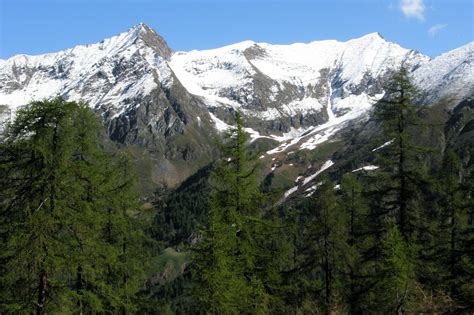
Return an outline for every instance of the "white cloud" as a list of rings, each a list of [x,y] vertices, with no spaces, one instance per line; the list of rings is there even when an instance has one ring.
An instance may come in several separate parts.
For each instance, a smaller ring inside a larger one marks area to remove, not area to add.
[[[448,26],[448,24],[436,24],[429,28],[428,32],[430,36],[436,36],[440,31]]]
[[[401,0],[400,3],[400,8],[404,15],[409,18],[415,18],[420,20],[424,20],[425,6],[423,2],[423,0]]]

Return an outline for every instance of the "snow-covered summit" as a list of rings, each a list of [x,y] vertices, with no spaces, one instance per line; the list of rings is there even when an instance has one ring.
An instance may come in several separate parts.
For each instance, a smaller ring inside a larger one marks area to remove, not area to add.
[[[371,33],[356,39],[343,42],[332,40],[316,41],[309,43],[298,43],[287,45],[276,45],[247,41],[215,49],[199,51],[181,52],[174,54],[171,59],[170,65],[180,82],[193,94],[203,97],[211,108],[221,105],[238,108],[252,116],[266,120],[271,120],[309,113],[320,116],[311,120],[313,124],[328,118],[328,109],[338,115],[362,106],[366,108],[371,106],[370,97],[381,93],[381,81],[390,73],[396,70],[402,62],[408,66],[414,68],[429,61],[429,57],[387,41],[378,33]]]
[[[0,103],[9,106],[12,110],[33,100],[59,95],[72,100],[83,100],[103,113],[106,119],[130,121],[129,111],[144,105],[144,99],[164,108],[170,104],[177,106],[179,115],[186,116],[180,112],[182,106],[201,107],[211,113],[210,119],[229,123],[232,111],[238,107],[246,117],[249,126],[264,136],[283,136],[289,133],[300,136],[302,131],[326,129],[324,139],[346,121],[355,119],[366,113],[383,94],[383,81],[402,64],[414,71],[414,77],[420,88],[434,97],[442,97],[453,90],[459,95],[473,94],[473,43],[447,53],[433,60],[422,54],[387,41],[378,33],[372,33],[347,41],[326,40],[282,45],[255,42],[250,40],[214,49],[173,52],[161,36],[141,22],[127,31],[94,44],[77,46],[63,51],[36,56],[20,55],[0,61]],[[169,100],[170,90],[178,91],[182,94]],[[313,148],[321,135],[317,134],[308,147]]]
[[[23,66],[32,66],[40,64],[44,66],[50,65],[66,57],[79,58],[74,61],[77,63],[76,67],[85,66],[107,56],[112,56],[128,49],[144,36],[154,31],[141,22],[127,31],[93,44],[79,45],[72,48],[57,52],[38,55],[31,55],[19,54],[5,60],[0,60],[0,67],[6,67],[10,65]]]
[[[425,101],[429,102],[438,99],[449,98],[459,100],[470,96],[474,96],[474,41],[463,46],[443,54],[437,57],[430,62],[423,65],[413,73],[414,80],[418,87],[425,95]]]
[[[115,108],[122,106],[125,98],[129,96],[125,91],[140,93],[149,92],[155,83],[155,76],[164,81],[169,77],[170,71],[166,69],[166,60],[173,54],[164,40],[154,31],[141,23],[118,35],[94,44],[77,46],[63,51],[35,56],[23,55],[17,55],[0,62],[0,104],[5,104],[15,108],[34,100],[59,95],[76,100],[82,99],[94,107],[108,103]]]

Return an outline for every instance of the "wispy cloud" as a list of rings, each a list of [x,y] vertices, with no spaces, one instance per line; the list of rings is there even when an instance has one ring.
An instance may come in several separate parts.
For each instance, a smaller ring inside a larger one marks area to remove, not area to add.
[[[430,36],[436,36],[440,31],[448,26],[448,24],[437,24],[435,25],[434,25],[428,29],[428,32]]]
[[[424,20],[424,15],[426,7],[425,6],[423,2],[423,0],[401,0],[400,3],[400,8],[404,15],[409,18],[415,18],[419,20]]]

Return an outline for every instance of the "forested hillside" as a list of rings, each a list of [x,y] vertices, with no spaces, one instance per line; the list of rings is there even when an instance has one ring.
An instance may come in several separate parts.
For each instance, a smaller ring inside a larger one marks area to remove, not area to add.
[[[246,118],[238,111],[233,112],[234,126],[230,126],[216,145],[219,149],[218,159],[200,169],[176,188],[164,185],[151,194],[137,188],[146,177],[139,175],[142,161],[130,149],[110,142],[98,116],[86,104],[67,101],[60,97],[33,102],[17,111],[14,120],[5,126],[0,147],[0,313],[73,314],[323,314],[469,314],[474,312],[474,224],[472,152],[473,148],[472,99],[468,98],[449,112],[442,103],[423,104],[408,69],[402,67],[383,82],[385,94],[374,106],[367,121],[346,130],[344,145],[320,146],[300,164],[330,157],[311,178],[297,179],[293,190],[276,185],[266,169],[262,157],[262,143],[253,142],[246,127]]]

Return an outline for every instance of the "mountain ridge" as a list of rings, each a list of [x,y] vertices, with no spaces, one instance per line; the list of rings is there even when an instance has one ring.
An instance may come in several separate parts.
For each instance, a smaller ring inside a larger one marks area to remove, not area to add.
[[[415,83],[420,82],[424,93],[432,96],[431,103],[448,97],[452,87],[456,87],[456,102],[473,94],[474,42],[433,59],[420,53],[387,41],[378,33],[370,33],[361,37],[343,42],[330,40],[278,45],[246,41],[210,50],[173,51],[159,34],[141,22],[127,31],[95,44],[81,45],[55,53],[36,56],[19,55],[0,61],[0,104],[7,107],[0,116],[14,116],[15,109],[34,100],[60,95],[69,100],[84,100],[103,117],[110,139],[121,145],[138,147],[152,153],[154,182],[161,177],[170,177],[170,183],[178,183],[215,158],[215,139],[222,130],[233,124],[235,110],[242,112],[252,142],[264,144],[267,155],[280,154],[294,150],[313,150],[333,138],[350,123],[364,118],[373,106],[383,95],[384,81],[403,64],[412,72]],[[188,161],[198,161],[191,168]]]

